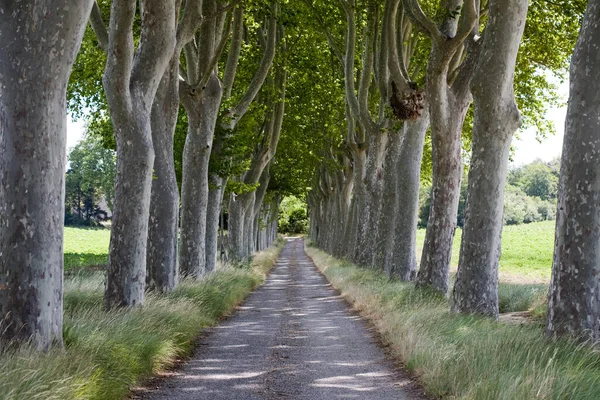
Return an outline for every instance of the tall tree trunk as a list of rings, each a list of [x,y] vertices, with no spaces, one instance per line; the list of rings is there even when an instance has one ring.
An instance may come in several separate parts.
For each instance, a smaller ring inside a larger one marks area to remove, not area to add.
[[[486,28],[479,61],[471,85],[475,108],[471,165],[468,177],[468,194],[458,270],[453,291],[452,309],[457,312],[476,313],[498,318],[498,268],[503,220],[504,192],[511,141],[514,133],[520,126],[520,115],[516,105],[513,88],[514,84],[513,78],[517,55],[525,24],[528,5],[526,0],[491,0],[490,5],[490,16]]]
[[[66,88],[71,69],[81,42],[87,19],[93,2],[89,0],[74,3],[65,0],[39,1],[1,2],[0,36],[3,42],[0,51],[0,197],[0,341],[5,342],[32,340],[38,349],[47,349],[54,343],[62,346],[62,317],[63,241],[66,129]]]
[[[417,280],[418,285],[427,286],[446,294],[449,286],[449,269],[457,217],[463,168],[461,137],[464,120],[471,101],[471,96],[469,90],[458,90],[448,86],[448,56],[444,47],[434,46],[431,53],[427,73],[427,97],[430,109],[432,144],[433,176],[430,213],[426,230],[425,240]]]
[[[178,242],[179,200],[179,191],[176,178],[173,154],[173,142],[179,107],[179,54],[175,54],[157,90],[151,114],[152,139],[155,156],[151,192],[147,254],[147,272],[146,281],[148,288],[163,292],[173,291],[178,282],[177,254]]]
[[[359,224],[358,243],[357,247],[356,260],[359,265],[367,267],[373,266],[376,243],[379,239],[377,233],[377,228],[379,212],[383,193],[383,174],[384,164],[388,140],[388,133],[383,129],[381,132],[373,132],[369,135],[370,141],[365,169],[366,173],[365,179],[366,191],[367,196],[364,203],[364,209],[360,212]]]
[[[424,139],[429,125],[429,114],[425,109],[418,121],[405,121],[402,136],[396,172],[396,202],[394,210],[392,240],[386,252],[385,269],[386,275],[391,278],[397,278],[404,281],[414,280],[417,271],[416,254],[416,232],[418,220],[418,207],[421,163],[423,154]]]
[[[365,200],[366,192],[364,181],[366,157],[366,151],[361,148],[353,150],[353,157],[354,167],[353,171],[354,179],[354,189],[350,207],[350,212],[344,238],[344,242],[346,243],[345,254],[348,259],[353,260],[358,240],[359,213],[364,209],[363,205]]]
[[[205,250],[206,254],[206,267],[205,269],[207,273],[215,270],[218,250],[218,241],[219,219],[221,212],[221,207],[225,190],[225,184],[224,179],[212,173],[209,177],[209,189],[206,222],[206,246]]]
[[[157,89],[175,49],[176,39],[176,26],[175,3],[156,0],[147,0],[144,5],[140,43],[134,52],[133,29],[136,11],[136,2],[129,0],[113,0],[111,10],[107,63],[103,80],[117,141],[117,174],[106,288],[104,300],[106,308],[141,305],[144,301],[148,228],[154,152],[152,142],[151,109]]]
[[[222,95],[222,89],[218,77],[213,73],[204,90],[198,95],[192,92],[191,88],[186,85],[182,90],[182,100],[188,114],[188,130],[183,157],[182,198],[180,268],[182,273],[194,277],[200,277],[205,273],[206,255],[205,251],[206,237],[208,197],[209,193],[208,178],[208,171],[210,156],[216,123]]]
[[[570,91],[561,164],[556,226],[556,234],[551,284],[550,286],[547,330],[548,334],[567,334],[593,340],[600,340],[600,281],[598,277],[598,256],[600,252],[600,210],[598,206],[600,199],[600,159],[598,153],[600,146],[600,120],[597,115],[600,102],[600,81],[597,77],[600,70],[600,0],[589,0],[576,48],[571,60],[570,75]]]
[[[229,255],[229,259],[235,263],[242,263],[247,261],[248,253],[247,255],[246,237],[248,229],[247,222],[247,213],[251,212],[250,208],[253,203],[254,192],[236,195],[232,193],[229,203],[228,237]]]

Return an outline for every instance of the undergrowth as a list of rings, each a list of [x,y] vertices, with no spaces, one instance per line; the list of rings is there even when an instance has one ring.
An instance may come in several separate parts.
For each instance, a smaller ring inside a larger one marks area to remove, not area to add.
[[[243,300],[248,293],[264,281],[265,275],[274,264],[283,245],[281,241],[278,245],[256,255],[250,267],[223,269],[209,275],[201,281],[184,280],[173,293],[162,295],[149,293],[144,307],[106,312],[102,310],[104,278],[101,272],[87,272],[68,278],[65,282],[64,311],[64,349],[55,349],[42,355],[27,346],[14,350],[6,350],[0,354],[0,399],[119,399],[127,396],[131,386],[139,384],[154,373],[167,369],[179,358],[190,353],[195,339],[204,328],[214,324]]]
[[[496,322],[482,317],[452,314],[449,310],[448,300],[438,294],[415,288],[412,284],[388,280],[382,273],[372,270],[362,269],[334,258],[317,249],[308,247],[307,252],[333,285],[367,318],[373,323],[393,353],[409,370],[413,372],[429,394],[438,398],[459,399],[600,399],[600,356],[596,348],[564,339],[556,340],[546,338],[541,319],[531,324],[519,325]],[[537,285],[502,284],[500,288],[500,305],[503,312],[511,311],[530,310],[539,318],[543,318],[539,310],[544,306],[545,289]]]

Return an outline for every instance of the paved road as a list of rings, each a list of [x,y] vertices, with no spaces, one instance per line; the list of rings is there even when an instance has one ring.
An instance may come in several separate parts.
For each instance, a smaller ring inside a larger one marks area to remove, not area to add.
[[[137,395],[142,398],[154,400],[163,399],[179,400],[206,399],[214,400],[261,399],[414,399],[418,397],[409,380],[395,369],[375,342],[363,321],[348,309],[347,305],[329,285],[305,254],[302,239],[290,239],[265,284],[251,295],[235,315],[215,328],[202,341],[193,359],[172,377],[160,382],[159,387]]]

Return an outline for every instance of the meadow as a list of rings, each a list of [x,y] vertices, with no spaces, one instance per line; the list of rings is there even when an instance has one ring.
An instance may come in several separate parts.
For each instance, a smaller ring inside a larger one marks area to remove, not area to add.
[[[555,221],[545,221],[526,224],[504,226],[502,236],[502,251],[499,268],[500,281],[515,283],[532,284],[546,284],[550,281],[553,252]],[[451,270],[455,271],[458,265],[462,230],[456,229],[451,262]],[[420,258],[425,236],[425,229],[418,229],[417,234],[417,257]]]
[[[103,266],[107,264],[108,260],[108,250],[110,238],[110,229],[101,227],[96,228],[65,227],[64,232],[64,252],[65,272],[72,272],[80,267]]]

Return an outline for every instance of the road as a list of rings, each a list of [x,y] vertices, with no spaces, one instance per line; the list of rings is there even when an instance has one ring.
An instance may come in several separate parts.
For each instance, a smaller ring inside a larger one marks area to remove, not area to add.
[[[214,400],[261,399],[418,399],[417,390],[406,375],[395,369],[376,342],[365,323],[330,286],[305,253],[302,239],[289,239],[266,283],[252,294],[233,316],[214,328],[202,340],[193,358],[170,377],[159,382],[158,387],[138,392],[135,398],[154,400],[164,399],[177,400],[206,399]]]

